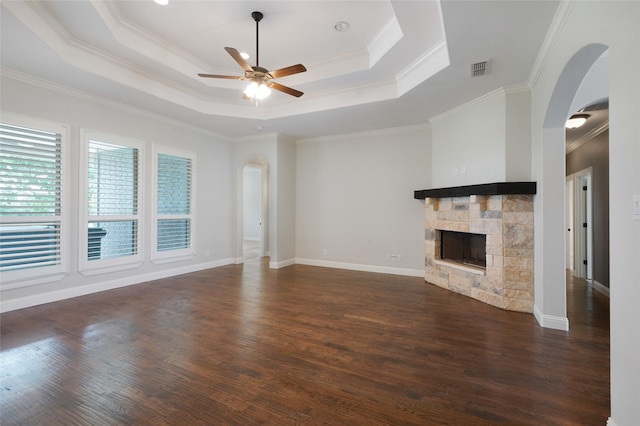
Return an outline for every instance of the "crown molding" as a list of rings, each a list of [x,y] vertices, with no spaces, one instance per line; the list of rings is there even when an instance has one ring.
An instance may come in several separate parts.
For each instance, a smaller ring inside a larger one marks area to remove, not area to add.
[[[404,37],[401,27],[395,15],[385,26],[382,30],[367,47],[369,54],[369,67],[372,67],[393,48],[394,45]]]
[[[429,119],[429,123],[434,123],[447,118],[452,115],[459,113],[467,109],[475,106],[488,100],[501,96],[531,92],[530,86],[526,83],[522,83],[520,84],[512,85],[499,88],[454,108]]]
[[[512,94],[529,93],[531,92],[531,88],[528,83],[519,83],[521,84],[509,85],[511,86],[507,86],[503,87],[505,94],[509,95]]]
[[[88,102],[97,104],[125,112],[143,116],[150,119],[162,121],[188,130],[195,131],[199,133],[229,141],[229,137],[223,135],[201,127],[191,125],[167,116],[150,112],[146,110],[122,103],[90,93],[76,89],[26,74],[4,67],[0,67],[0,77],[8,78],[23,83],[69,96]]]
[[[321,142],[341,141],[349,137],[360,137],[367,138],[365,137],[386,136],[396,134],[399,132],[422,131],[431,131],[431,126],[430,122],[421,124],[397,127],[383,129],[349,133],[312,138],[308,138],[300,139],[295,142],[298,144],[303,144]]]
[[[432,117],[428,120],[432,124],[447,118],[453,115],[458,113],[494,98],[505,95],[506,93],[505,88],[499,88],[490,92],[458,106],[445,112]]]
[[[433,46],[405,68],[401,72],[397,74],[396,79],[398,83],[398,96],[401,96],[433,76],[450,65],[450,60],[448,52],[448,47],[444,38]]]
[[[211,66],[173,45],[168,43],[145,30],[122,18],[113,5],[107,2],[92,0],[91,3],[100,18],[119,44],[133,50],[138,54],[170,68],[177,72],[191,77],[198,81],[197,73],[207,69],[211,71]],[[225,88],[224,81],[212,81],[210,85]],[[221,73],[230,73],[229,69],[219,69]],[[219,72],[214,69],[212,72]]]
[[[561,0],[552,22],[534,63],[527,82],[530,87],[534,87],[543,71],[549,58],[550,52],[555,45],[568,19],[575,4],[576,0]]]
[[[609,129],[609,121],[597,128],[593,129],[578,139],[566,145],[566,155],[576,150],[584,144],[595,138]]]

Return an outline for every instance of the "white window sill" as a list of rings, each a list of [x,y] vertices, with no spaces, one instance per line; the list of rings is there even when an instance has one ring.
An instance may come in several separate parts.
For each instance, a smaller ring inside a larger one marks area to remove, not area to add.
[[[0,274],[0,280],[1,284],[0,287],[3,291],[14,289],[55,282],[62,280],[67,274],[66,272],[57,272],[59,273],[54,273],[36,276],[11,278],[7,273]]]
[[[163,257],[152,259],[152,263],[159,265],[164,264],[179,262],[190,260],[194,258],[195,258],[195,254],[190,254],[188,255],[182,255],[170,257]]]
[[[79,271],[83,276],[91,276],[109,273],[127,270],[135,269],[141,266],[143,262],[136,262],[136,263],[117,265],[112,266],[91,268],[92,269],[86,268]]]

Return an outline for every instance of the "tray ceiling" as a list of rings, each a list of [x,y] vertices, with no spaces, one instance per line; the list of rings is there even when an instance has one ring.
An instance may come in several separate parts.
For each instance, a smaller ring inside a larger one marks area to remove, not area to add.
[[[2,2],[1,55],[2,73],[7,77],[52,84],[168,117],[231,137],[243,137],[261,131],[285,133],[300,138],[425,123],[432,116],[497,88],[526,82],[559,2],[419,1],[203,1],[174,0],[162,7],[149,0],[125,1],[12,1]],[[255,66],[255,24],[250,14],[254,9],[265,13],[260,25],[260,65],[271,70],[298,63],[304,64],[309,71],[277,80],[306,93],[299,99],[275,92],[258,106],[240,97],[246,81],[201,79],[197,72],[238,75],[243,72],[223,48],[229,45],[252,55],[247,61]],[[490,60],[489,74],[479,78],[471,78],[469,68],[472,63]],[[341,20],[350,23],[350,30],[338,33],[333,26]]]

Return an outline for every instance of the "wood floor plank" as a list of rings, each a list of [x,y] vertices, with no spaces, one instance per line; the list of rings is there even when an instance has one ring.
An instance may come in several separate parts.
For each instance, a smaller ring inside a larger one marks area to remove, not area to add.
[[[609,301],[583,281],[569,279],[567,302],[571,332],[541,329],[531,315],[504,311],[425,283],[422,279],[297,265],[272,271],[265,260],[207,270],[2,314],[1,320],[0,421],[3,425],[45,424],[50,425],[122,424],[161,425],[261,424],[402,425],[602,425],[609,415]]]

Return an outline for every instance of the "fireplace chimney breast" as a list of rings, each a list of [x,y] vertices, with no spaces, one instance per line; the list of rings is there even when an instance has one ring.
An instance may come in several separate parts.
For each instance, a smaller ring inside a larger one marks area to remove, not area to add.
[[[445,198],[425,197],[425,282],[439,286],[506,310],[532,312],[534,300],[533,269],[533,235],[534,231],[533,214],[533,193],[517,194],[448,196],[450,188],[438,190]],[[442,257],[442,231],[481,234],[485,239],[485,267],[455,263]]]

